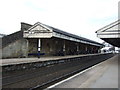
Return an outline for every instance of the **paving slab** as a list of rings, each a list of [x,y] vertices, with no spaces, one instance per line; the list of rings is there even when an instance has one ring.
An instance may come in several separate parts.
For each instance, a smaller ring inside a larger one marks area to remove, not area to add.
[[[78,73],[75,77],[73,75],[73,78],[67,79],[56,84],[57,85],[50,86],[53,88],[118,88],[118,55],[117,55],[113,57],[95,66],[94,66],[86,71],[82,73]]]

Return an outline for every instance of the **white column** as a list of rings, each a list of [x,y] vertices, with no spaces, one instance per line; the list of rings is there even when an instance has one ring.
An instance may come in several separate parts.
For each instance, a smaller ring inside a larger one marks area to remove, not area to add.
[[[41,39],[39,37],[38,42],[38,58],[40,58],[40,54],[41,48]]]
[[[66,51],[65,48],[66,48],[65,43],[65,39],[64,41],[63,48],[64,56]]]
[[[64,43],[63,50],[64,52],[65,50],[65,45]]]
[[[65,40],[63,46],[63,50],[64,52],[66,47],[65,44]]]
[[[29,49],[29,43],[28,39],[26,40],[27,44],[27,48],[26,51],[27,49],[26,53],[26,57],[28,57]]]
[[[39,37],[38,42],[38,51],[42,50],[41,49],[41,39]]]
[[[88,49],[86,45],[86,47],[86,52]]]
[[[77,51],[79,51],[79,45],[77,43]]]

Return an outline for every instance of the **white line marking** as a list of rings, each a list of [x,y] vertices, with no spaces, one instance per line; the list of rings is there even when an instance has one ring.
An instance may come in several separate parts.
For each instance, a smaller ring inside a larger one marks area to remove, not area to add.
[[[68,78],[57,83],[48,87],[45,89],[44,90],[48,89],[53,88],[58,85],[67,81],[83,73],[95,67],[100,64],[102,64],[100,63],[98,64],[97,64],[87,69],[85,69],[85,70],[78,73]]]

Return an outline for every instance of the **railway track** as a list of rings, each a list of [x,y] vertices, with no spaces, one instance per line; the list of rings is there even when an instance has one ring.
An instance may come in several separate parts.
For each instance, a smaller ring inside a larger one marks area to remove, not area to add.
[[[96,64],[108,59],[109,58],[113,56],[114,55],[111,54],[107,55],[99,56],[88,58],[75,58],[74,60],[63,63],[52,65],[44,67],[31,70],[23,71],[22,71],[18,73],[12,72],[12,75],[11,73],[6,75],[4,74],[3,73],[2,84],[3,90],[5,89],[3,88],[25,88],[33,90],[36,89],[45,88],[57,82],[62,80],[79,72]]]

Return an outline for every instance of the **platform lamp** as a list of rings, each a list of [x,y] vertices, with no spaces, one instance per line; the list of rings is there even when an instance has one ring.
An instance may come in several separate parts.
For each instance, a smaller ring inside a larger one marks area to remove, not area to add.
[[[38,58],[40,58],[40,54],[41,46],[41,39],[39,37],[38,42]]]

